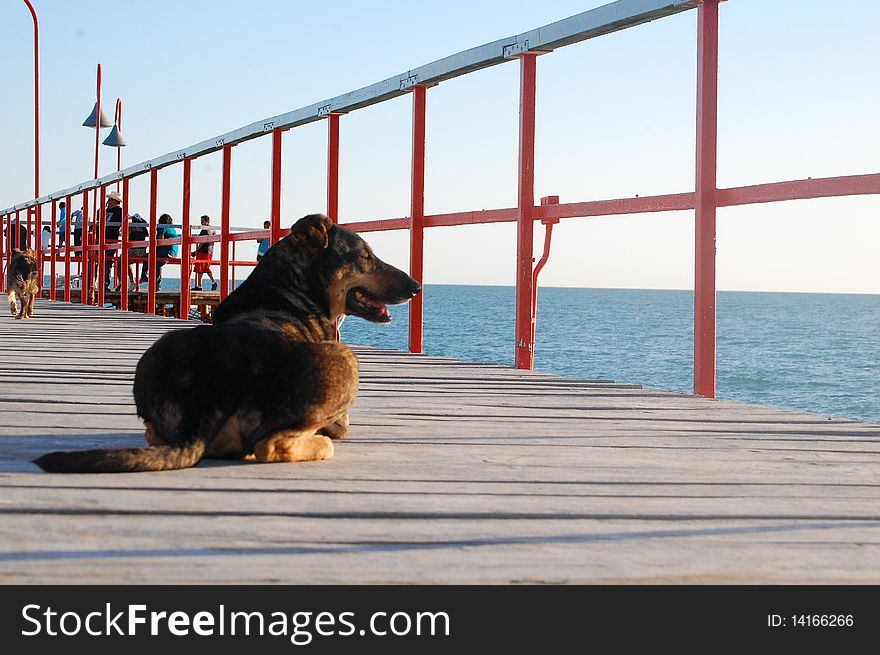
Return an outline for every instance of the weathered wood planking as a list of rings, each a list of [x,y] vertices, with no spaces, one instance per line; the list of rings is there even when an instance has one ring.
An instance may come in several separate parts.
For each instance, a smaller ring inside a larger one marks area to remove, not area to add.
[[[131,400],[131,382],[138,355],[166,330],[185,326],[171,319],[42,301],[32,321],[0,320],[0,580],[5,583],[90,582],[246,583],[513,582],[706,582],[747,583],[880,582],[880,426],[592,380],[575,380],[497,366],[358,348],[362,366],[361,394],[352,416],[352,437],[337,445],[337,457],[329,462],[279,465],[209,462],[187,471],[120,475],[47,475],[28,460],[51,449],[142,445],[142,427]]]

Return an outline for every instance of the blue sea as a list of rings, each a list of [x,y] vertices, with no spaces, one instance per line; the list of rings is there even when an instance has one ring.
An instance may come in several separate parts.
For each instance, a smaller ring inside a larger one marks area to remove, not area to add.
[[[719,291],[717,297],[717,397],[880,424],[880,296],[849,294],[734,292]],[[693,391],[693,291],[563,288],[543,288],[539,290],[535,370],[588,379],[600,378],[686,393]],[[498,286],[427,285],[424,292],[424,352],[463,360],[513,365],[515,288]],[[391,324],[377,325],[348,316],[340,332],[347,343],[403,350],[408,350],[408,306],[393,306]],[[166,279],[163,288],[179,289],[179,279]]]
[[[717,397],[727,399],[880,423],[880,295],[731,292],[721,292],[717,296]],[[539,289],[535,363],[536,370],[583,378],[599,378],[688,393],[693,390],[693,295],[692,291],[559,288]],[[424,352],[466,360],[512,365],[514,357],[514,287],[427,285],[424,298]],[[386,348],[407,349],[408,310],[405,306],[392,308],[393,323],[377,326],[349,316],[341,330],[345,342]]]

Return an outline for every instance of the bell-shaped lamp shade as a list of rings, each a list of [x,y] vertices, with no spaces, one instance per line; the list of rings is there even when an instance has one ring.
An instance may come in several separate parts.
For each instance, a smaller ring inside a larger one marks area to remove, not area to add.
[[[83,126],[92,128],[96,127],[96,116],[98,108],[96,101],[94,108],[88,117],[83,123]],[[114,124],[106,117],[102,109],[100,119],[100,128],[110,127]]]
[[[103,142],[104,145],[112,147],[123,147],[127,145],[127,143],[123,137],[120,130],[116,124],[114,124],[112,129],[107,138]]]

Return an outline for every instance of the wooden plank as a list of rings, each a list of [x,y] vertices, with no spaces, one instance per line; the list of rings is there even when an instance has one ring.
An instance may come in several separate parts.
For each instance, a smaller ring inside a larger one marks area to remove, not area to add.
[[[359,347],[362,391],[352,413],[352,437],[338,443],[336,457],[328,462],[273,465],[209,461],[186,471],[114,475],[47,475],[29,461],[52,449],[143,445],[142,426],[134,411],[130,385],[139,354],[166,330],[194,325],[165,318],[42,301],[33,321],[0,320],[0,582],[147,582],[428,583],[585,582],[860,583],[880,581],[880,426],[594,380],[584,380]]]

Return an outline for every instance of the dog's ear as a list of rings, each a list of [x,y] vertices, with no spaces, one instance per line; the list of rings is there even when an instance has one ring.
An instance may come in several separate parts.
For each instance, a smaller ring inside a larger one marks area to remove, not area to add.
[[[308,215],[298,220],[291,228],[290,232],[293,239],[297,244],[316,249],[323,249],[327,247],[328,243],[328,234],[333,225],[332,221],[326,216],[322,214]]]

